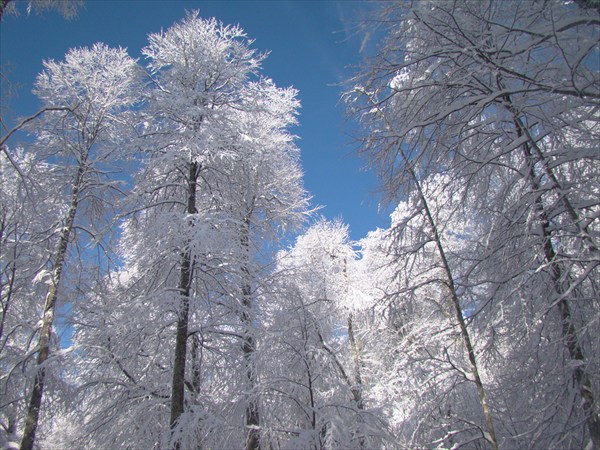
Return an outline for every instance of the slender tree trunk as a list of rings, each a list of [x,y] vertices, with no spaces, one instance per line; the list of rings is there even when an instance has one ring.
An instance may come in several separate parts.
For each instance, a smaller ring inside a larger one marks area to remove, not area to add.
[[[191,388],[192,392],[196,395],[200,393],[201,377],[202,352],[200,340],[197,334],[192,335],[191,353],[192,359],[191,363],[192,367],[192,375]]]
[[[252,331],[252,294],[251,290],[249,264],[250,254],[249,241],[250,211],[244,219],[240,237],[244,260],[241,269],[241,273],[243,277],[242,284],[242,311],[240,316],[243,329],[243,336],[242,349],[246,373],[248,396],[248,400],[246,408],[245,421],[247,429],[246,450],[260,450],[260,427],[259,406],[255,391],[256,385],[256,366],[254,361],[255,349],[255,343]]]
[[[567,191],[557,177],[542,150],[526,126],[513,109],[510,97],[504,97],[510,105],[509,110],[513,116],[517,132],[518,137],[526,136],[527,140],[523,145],[525,156],[530,166],[530,176],[533,175],[532,181],[536,180],[533,168],[534,164],[534,153],[536,157],[535,162],[539,162],[542,167],[544,174],[551,183],[550,189],[556,192],[572,224],[577,230],[581,239],[582,250],[594,255],[598,258],[599,252],[597,245],[590,233],[589,229],[580,218],[570,200]],[[537,190],[540,187],[538,183]]]
[[[447,280],[447,286],[450,292],[450,296],[455,313],[455,317],[458,322],[464,344],[466,348],[471,367],[474,382],[476,386],[478,394],[486,422],[487,434],[486,438],[489,442],[494,450],[498,450],[498,445],[492,415],[488,403],[484,387],[480,376],[475,353],[466,324],[454,282],[451,269],[445,253],[444,247],[438,232],[437,226],[432,214],[425,196],[421,188],[421,185],[412,168],[409,168],[414,181],[435,241],[442,264]],[[409,164],[409,162],[405,160],[405,164]]]
[[[412,166],[411,162],[406,155],[401,147],[398,152],[402,160],[409,175],[415,184],[421,202],[434,239],[447,281],[447,286],[450,292],[450,296],[456,319],[459,325],[462,339],[467,351],[474,382],[476,386],[480,402],[486,423],[487,433],[484,437],[490,444],[494,450],[498,450],[498,443],[496,435],[492,413],[487,400],[487,396],[479,372],[476,356],[464,318],[453,277],[451,268],[447,259],[444,248],[438,230],[436,222],[429,208],[429,204],[422,189],[420,181]],[[376,103],[372,105],[377,108],[381,114],[382,118],[390,129],[395,129]]]
[[[354,368],[353,372],[354,378],[354,384],[351,386],[354,399],[359,410],[363,410],[364,408],[362,393],[363,384],[361,370],[362,365],[361,358],[361,352],[355,338],[354,332],[353,317],[352,313],[350,313],[347,318],[348,336],[350,344]],[[346,281],[346,286],[345,293],[348,297],[347,259],[344,258],[343,274]],[[361,438],[360,445],[361,443],[361,449],[364,445],[364,439]]]
[[[49,289],[46,297],[38,344],[37,369],[27,411],[26,421],[20,448],[22,450],[31,450],[34,444],[43,394],[45,378],[45,363],[49,356],[51,335],[59,288],[69,242],[77,210],[82,183],[85,170],[85,163],[81,161],[74,181],[70,204],[61,233],[57,249],[53,259],[54,269]]]
[[[556,252],[553,246],[549,222],[541,204],[541,198],[537,198],[536,203],[538,211],[541,216],[541,232],[544,245],[544,256],[551,268],[554,290],[559,299],[558,305],[562,323],[562,332],[564,343],[568,351],[570,359],[574,361],[572,377],[582,399],[581,405],[586,417],[586,424],[595,450],[600,448],[600,419],[595,410],[595,401],[591,382],[584,369],[586,358],[579,343],[577,330],[573,321],[568,300],[565,296],[567,289],[563,281],[564,275],[561,267],[557,260]]]
[[[193,259],[191,249],[187,248],[182,253],[180,273],[180,277],[178,285],[178,290],[180,294],[180,301],[177,325],[171,399],[170,424],[172,433],[174,433],[178,420],[184,411],[185,393],[185,375],[188,333],[189,315],[189,299],[193,268]],[[187,204],[186,213],[191,214],[197,213],[196,204],[196,193],[197,187],[198,165],[196,162],[189,162],[188,181]],[[177,449],[181,446],[178,439],[172,445]]]
[[[354,365],[354,385],[351,389],[355,400],[357,409],[360,411],[364,410],[363,394],[363,384],[361,370],[362,364],[360,350],[355,338],[352,314],[349,314],[347,319],[348,333]],[[361,449],[365,448],[365,439],[363,435],[359,435],[359,448]],[[358,418],[362,423],[362,416]]]
[[[534,207],[540,218],[540,231],[543,242],[544,256],[551,269],[554,290],[558,298],[558,306],[561,318],[563,339],[571,360],[575,362],[573,366],[572,378],[579,391],[582,400],[581,405],[586,417],[586,423],[594,448],[600,450],[600,418],[596,412],[594,395],[591,382],[584,369],[586,359],[582,348],[579,343],[578,333],[572,317],[569,303],[566,294],[569,288],[564,283],[567,278],[561,266],[557,260],[557,255],[552,242],[552,234],[550,230],[550,222],[541,196],[537,195],[534,203]],[[537,147],[529,133],[525,133],[524,123],[515,115],[509,98],[505,98],[509,104],[509,109],[513,115],[518,138],[526,135],[529,140],[522,145],[523,154],[529,168],[528,180],[534,193],[540,192],[541,187],[535,173],[533,151],[537,154],[539,159],[543,156],[539,147],[536,149],[531,146]],[[587,251],[594,252],[598,251],[586,227],[580,228],[578,217],[565,195],[561,195],[562,201],[568,214],[580,231]],[[560,189],[560,185],[544,159],[543,164],[545,175],[551,179],[555,187]]]
[[[307,381],[307,385],[309,397],[309,402],[311,413],[311,423],[310,425],[312,430],[317,431],[317,409],[315,399],[313,381],[312,373],[310,365],[308,361],[307,346],[308,336],[308,332],[305,327],[306,324],[304,322],[302,332],[304,340],[304,346],[303,361],[306,369]],[[322,428],[319,432],[319,445],[315,445],[314,449],[321,449],[323,446],[322,437]]]
[[[249,333],[245,333],[244,340],[242,347],[244,357],[248,387],[250,397],[246,409],[246,418],[245,420],[248,431],[246,442],[246,450],[260,450],[260,420],[257,400],[254,391],[256,387],[256,381],[255,366],[253,359],[255,348],[255,343],[253,338]]]
[[[363,410],[364,406],[362,394],[363,381],[362,380],[361,368],[362,364],[360,354],[360,350],[354,335],[353,317],[350,313],[347,319],[348,333],[354,365],[354,378],[353,395],[359,410]]]
[[[363,394],[363,384],[361,370],[362,364],[360,350],[355,338],[354,332],[353,317],[351,312],[347,318],[348,336],[350,344],[353,361],[353,368],[354,382],[351,386],[351,390],[358,410],[361,411],[364,409]],[[347,259],[344,258],[343,274],[346,281],[345,295],[348,296],[348,286],[347,263]],[[359,443],[359,448],[361,449],[365,448],[365,440],[363,434],[358,437]],[[362,423],[362,416],[359,415],[359,422]]]
[[[4,329],[5,323],[11,303],[11,300],[13,296],[14,288],[14,283],[16,279],[17,246],[14,244],[13,250],[12,261],[10,264],[10,270],[6,271],[10,273],[6,276],[9,278],[4,304],[2,304],[2,316],[0,320],[0,353],[2,352],[4,344],[1,342],[4,335]],[[4,219],[0,231],[1,242],[4,242],[5,228]],[[4,294],[4,285],[0,285],[0,299]],[[17,234],[17,229],[15,226],[15,238]],[[3,248],[0,254],[4,253]]]

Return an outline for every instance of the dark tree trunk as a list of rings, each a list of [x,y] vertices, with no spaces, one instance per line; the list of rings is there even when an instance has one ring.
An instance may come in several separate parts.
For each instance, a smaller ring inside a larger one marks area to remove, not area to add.
[[[361,369],[362,367],[361,354],[361,350],[355,338],[353,320],[352,314],[350,314],[347,319],[348,333],[354,365],[354,384],[351,388],[356,405],[358,410],[364,410],[363,391],[363,385]],[[362,434],[359,438],[359,445],[360,449],[365,448],[365,440]],[[345,273],[345,266],[344,271]]]
[[[190,304],[189,299],[193,268],[193,259],[191,249],[187,248],[181,255],[181,259],[180,279],[178,285],[178,290],[180,294],[180,303],[177,324],[172,386],[171,401],[170,424],[172,432],[174,431],[178,420],[184,411],[185,395],[185,375]],[[196,206],[196,198],[198,167],[198,163],[192,162],[189,165],[187,193],[187,204],[186,213],[193,214],[197,213]],[[180,445],[178,441],[173,443],[174,448],[179,448]]]
[[[196,395],[200,393],[201,377],[202,351],[200,340],[197,334],[192,334],[191,352],[192,362],[191,360],[192,369],[191,367],[192,372],[191,391]]]
[[[584,369],[586,360],[583,350],[579,342],[577,330],[572,317],[569,302],[566,294],[570,287],[564,283],[569,279],[563,274],[563,269],[557,259],[557,255],[552,242],[552,236],[548,215],[541,196],[537,195],[534,203],[534,207],[539,217],[541,234],[546,262],[550,265],[554,291],[559,299],[557,304],[562,322],[562,333],[564,342],[571,360],[577,363],[573,365],[572,378],[579,391],[582,400],[581,405],[586,417],[586,423],[593,445],[593,449],[600,449],[600,418],[596,412],[594,395],[591,382]],[[513,114],[517,134],[519,138],[526,134],[529,140],[522,145],[523,155],[529,167],[529,182],[534,193],[542,191],[534,169],[535,163],[533,154],[537,154],[539,159],[543,156],[537,146],[525,128],[521,120],[515,115],[508,97],[509,109]],[[580,229],[583,244],[590,253],[598,251],[586,228],[581,229],[577,215],[566,196],[562,196],[562,201],[569,216]],[[544,168],[545,175],[552,180],[555,186],[559,188],[559,184],[553,173],[545,161],[541,161]]]
[[[256,385],[256,366],[254,361],[255,349],[255,342],[252,330],[252,293],[251,289],[249,265],[250,260],[249,235],[250,220],[251,210],[244,219],[240,237],[240,241],[244,260],[241,268],[242,282],[241,295],[242,293],[242,299],[241,303],[242,309],[240,317],[243,330],[243,336],[242,349],[246,373],[248,395],[249,395],[246,407],[245,422],[247,429],[246,450],[260,450],[260,425],[259,406],[255,391]]]

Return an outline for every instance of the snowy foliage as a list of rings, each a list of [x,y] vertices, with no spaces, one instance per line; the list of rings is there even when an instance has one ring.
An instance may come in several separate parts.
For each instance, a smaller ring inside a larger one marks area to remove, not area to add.
[[[435,274],[442,268],[426,255],[440,241],[453,276],[446,279],[446,287],[455,287],[468,322],[488,394],[499,447],[583,447],[600,445],[598,406],[598,310],[598,206],[597,185],[600,178],[598,145],[598,9],[567,2],[426,1],[383,5],[379,25],[386,35],[378,52],[347,95],[351,111],[364,123],[363,152],[380,175],[388,198],[402,200],[392,219],[391,265],[398,268],[398,293],[418,299],[419,290],[429,289],[444,279]],[[432,426],[427,422],[427,430],[441,437],[413,435],[407,445],[457,445],[464,442],[456,424]],[[421,221],[427,203],[434,220]],[[426,186],[437,179],[436,194]],[[477,420],[464,418],[461,423],[474,426]],[[431,351],[430,360],[440,362],[440,357]]]
[[[69,50],[63,61],[47,61],[33,88],[43,108],[1,139],[0,167],[0,445],[48,448],[299,448],[598,448],[600,444],[599,278],[600,274],[599,32],[600,16],[590,2],[460,0],[383,3],[365,30],[382,39],[344,98],[360,125],[361,152],[381,178],[382,189],[394,207],[388,228],[374,230],[357,242],[350,241],[348,224],[312,218],[309,195],[303,187],[300,154],[290,128],[298,123],[298,91],[279,87],[261,73],[267,53],[259,53],[242,29],[190,13],[165,31],[150,34],[143,52],[145,70],[123,50],[100,45]],[[73,332],[68,348],[61,348],[59,332]],[[17,143],[26,130],[33,138]]]
[[[244,427],[259,411],[254,356],[257,346],[257,297],[266,260],[261,254],[266,240],[274,241],[303,221],[309,203],[302,185],[298,151],[287,128],[294,123],[298,104],[295,90],[277,88],[270,80],[259,78],[257,72],[264,56],[255,54],[241,29],[225,26],[192,13],[164,33],[149,35],[150,45],[144,50],[154,86],[148,92],[144,134],[140,142],[145,149],[132,191],[125,205],[131,212],[123,223],[119,255],[123,267],[111,274],[107,292],[97,293],[94,307],[82,304],[74,343],[96,361],[89,371],[89,360],[82,360],[89,388],[83,394],[94,413],[86,412],[90,418],[84,438],[98,446],[118,421],[123,423],[122,433],[110,432],[113,446],[165,447],[177,442],[185,448],[198,446],[237,447],[247,438]],[[183,410],[174,415],[170,398],[178,363],[185,367],[181,381],[184,392]],[[183,325],[187,330],[182,349],[172,358],[179,338],[174,335]],[[133,327],[119,327],[126,316],[141,320]],[[110,325],[96,325],[110,317]],[[107,378],[97,376],[106,371],[111,375]],[[108,410],[114,419],[105,421]]]

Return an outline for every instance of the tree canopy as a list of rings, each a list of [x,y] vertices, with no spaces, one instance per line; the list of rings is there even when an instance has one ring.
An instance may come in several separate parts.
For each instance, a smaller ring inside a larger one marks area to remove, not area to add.
[[[151,34],[138,62],[124,49],[101,44],[70,50],[61,61],[47,60],[33,87],[41,106],[0,139],[0,444],[7,448],[247,448],[359,448],[600,448],[600,285],[600,173],[599,78],[600,18],[597,5],[588,1],[418,0],[380,3],[360,30],[378,41],[347,81],[342,98],[356,127],[359,152],[380,179],[381,189],[392,208],[389,225],[352,242],[348,223],[322,218],[304,186],[300,150],[293,132],[300,106],[297,89],[279,87],[262,72],[266,57],[242,29],[191,12],[166,30]],[[30,2],[31,7],[62,6],[62,2]],[[66,345],[58,336],[67,329],[73,336]]]

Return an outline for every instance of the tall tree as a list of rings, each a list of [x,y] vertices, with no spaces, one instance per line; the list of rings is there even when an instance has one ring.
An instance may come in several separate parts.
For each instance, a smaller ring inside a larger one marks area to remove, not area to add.
[[[555,346],[555,355],[565,356],[572,375],[559,380],[572,380],[582,398],[577,416],[586,418],[587,434],[596,448],[598,444],[598,420],[592,376],[595,364],[583,349],[591,345],[589,337],[595,318],[583,319],[596,290],[594,279],[598,269],[597,224],[598,201],[592,200],[594,180],[598,179],[598,157],[592,151],[597,134],[594,130],[598,97],[598,77],[594,60],[598,50],[598,12],[591,8],[580,8],[576,3],[520,2],[501,3],[489,1],[399,4],[385,6],[380,23],[388,33],[380,52],[360,78],[353,96],[355,106],[362,105],[367,130],[364,149],[373,164],[380,169],[388,195],[401,192],[412,172],[420,177],[441,172],[451,172],[455,188],[464,188],[463,201],[481,213],[487,231],[473,237],[469,285],[480,285],[480,305],[495,306],[517,300],[513,294],[503,298],[500,287],[518,279],[516,292],[531,300],[542,286],[552,286],[544,304],[536,304],[537,316],[546,316],[546,311],[557,310],[561,319],[553,323],[561,333],[564,350]],[[382,125],[371,112],[386,110],[387,122]],[[479,269],[485,264],[491,270],[485,276]],[[582,440],[573,432],[574,443]],[[567,412],[561,421],[571,421]]]
[[[360,376],[362,367],[358,323],[349,317],[362,315],[363,294],[356,280],[355,262],[357,256],[349,240],[348,227],[338,221],[332,223],[320,220],[298,237],[292,249],[279,254],[273,282],[265,300],[267,328],[265,339],[269,339],[269,358],[263,359],[269,370],[265,377],[266,398],[270,400],[266,420],[271,432],[270,440],[283,448],[323,448],[332,447],[351,448],[379,446],[387,442],[388,434],[375,406],[371,410],[367,404],[368,388]]]
[[[89,234],[97,242],[101,239],[100,230],[94,228],[104,211],[111,195],[118,190],[118,182],[106,176],[111,164],[123,156],[119,151],[118,134],[126,130],[123,113],[138,100],[134,87],[138,67],[123,49],[112,49],[97,43],[93,48],[82,48],[69,51],[63,62],[45,61],[45,71],[38,76],[34,92],[41,99],[45,106],[66,108],[43,116],[43,121],[35,125],[36,144],[47,157],[60,162],[64,169],[64,177],[72,179],[66,187],[70,199],[56,230],[55,248],[50,256],[48,288],[41,321],[38,342],[35,378],[31,389],[26,421],[21,444],[21,449],[31,449],[34,443],[45,382],[45,368],[50,352],[50,341],[63,273],[74,231],[76,227]],[[77,215],[85,215],[90,226],[76,224]]]
[[[227,27],[214,20],[201,20],[196,13],[192,13],[165,33],[149,35],[150,45],[143,50],[148,59],[150,68],[156,75],[159,89],[155,90],[150,106],[162,120],[161,126],[171,131],[164,133],[168,141],[165,145],[175,153],[175,167],[181,166],[185,174],[185,214],[189,219],[190,233],[194,233],[193,222],[197,214],[198,181],[201,172],[213,169],[211,159],[231,157],[235,154],[223,141],[231,124],[231,107],[241,105],[243,87],[249,78],[259,67],[262,57],[250,48],[242,30],[237,27]],[[174,442],[177,447],[176,429],[177,422],[184,410],[185,372],[187,355],[190,286],[196,257],[192,252],[191,234],[181,246],[180,277],[177,288],[182,296],[178,316],[172,386],[170,423],[174,433]]]
[[[184,21],[171,27],[166,33],[150,35],[150,44],[144,51],[150,62],[150,68],[157,74],[160,89],[156,89],[151,107],[156,108],[158,115],[163,118],[164,126],[172,130],[166,137],[171,140],[167,144],[175,153],[174,169],[179,165],[184,170],[185,190],[185,215],[191,219],[189,226],[197,213],[198,178],[202,170],[206,170],[206,160],[214,155],[215,148],[209,144],[210,135],[219,135],[218,114],[214,111],[226,108],[237,100],[241,87],[250,73],[258,67],[260,60],[241,40],[245,37],[240,29],[224,27],[215,21],[205,21],[198,18],[196,14],[190,14]],[[184,409],[185,370],[187,353],[190,287],[195,256],[192,254],[190,236],[181,244],[180,277],[177,288],[181,295],[177,326],[171,400],[171,427],[175,429],[176,424]]]
[[[104,368],[112,377],[98,376],[98,372],[86,371],[84,378],[89,381],[88,398],[95,400],[118,385],[118,396],[89,405],[91,440],[118,421],[140,424],[134,433],[116,433],[111,445],[187,447],[210,446],[259,448],[261,439],[259,369],[254,355],[259,344],[257,294],[263,269],[270,257],[263,254],[268,240],[272,244],[305,216],[308,201],[302,182],[298,151],[287,128],[294,123],[298,104],[294,89],[279,89],[270,81],[256,76],[263,56],[253,51],[243,31],[191,13],[163,33],[151,35],[146,50],[153,84],[149,97],[141,166],[129,201],[130,213],[124,222],[120,253],[123,265],[107,284],[108,295],[93,295],[93,303],[115,304],[119,314],[110,314],[110,327],[122,337],[111,337],[109,329],[101,330],[101,318],[91,308],[83,307],[75,341],[91,350],[93,364]],[[152,324],[142,317],[130,326],[123,324],[129,308],[154,318]],[[116,402],[121,408],[104,421],[99,411],[112,411]],[[141,418],[144,403],[152,415],[154,424]],[[133,343],[129,348],[123,342],[129,334]]]
[[[239,237],[239,253],[231,252],[231,267],[237,267],[240,285],[238,289],[240,298],[234,305],[240,318],[241,332],[243,339],[242,346],[249,398],[246,410],[246,425],[249,429],[246,448],[256,448],[260,447],[260,421],[257,386],[258,368],[255,360],[257,340],[256,325],[260,319],[257,315],[256,292],[264,275],[262,259],[270,259],[269,255],[261,255],[261,248],[267,242],[274,244],[285,232],[298,226],[307,214],[308,198],[302,186],[302,174],[299,164],[299,154],[287,129],[295,120],[296,111],[299,104],[295,97],[297,91],[277,89],[269,79],[248,85],[244,101],[253,107],[241,116],[241,122],[231,146],[239,151],[239,159],[234,160],[228,172],[229,184],[223,203],[230,219],[236,226]]]
[[[411,446],[435,442],[447,442],[453,446],[484,439],[492,446],[498,446],[495,422],[489,400],[489,381],[484,378],[484,370],[470,318],[473,303],[470,288],[462,282],[463,274],[460,259],[469,236],[473,232],[472,219],[451,196],[461,197],[459,192],[448,193],[448,179],[437,176],[426,180],[414,180],[418,188],[404,201],[400,202],[393,214],[391,227],[366,238],[363,244],[368,271],[383,271],[384,276],[375,282],[384,292],[374,295],[377,314],[375,321],[381,328],[367,338],[372,360],[397,359],[390,368],[375,366],[373,370],[384,372],[379,375],[389,395],[399,403],[397,410],[404,408],[411,410],[405,424],[396,428],[406,445]],[[417,379],[407,380],[404,388],[389,389],[388,381],[398,382],[398,377],[410,379],[413,375]],[[382,346],[375,343],[385,335],[392,342]],[[393,391],[406,392],[406,397]],[[476,399],[475,406],[471,404],[471,398]],[[425,383],[426,389],[420,388]]]
[[[32,152],[27,153],[20,149],[12,150],[6,147],[12,159],[1,157],[0,162],[0,309],[0,365],[2,372],[0,383],[0,397],[2,429],[0,429],[0,440],[5,447],[16,446],[26,407],[23,392],[31,362],[30,357],[37,328],[37,318],[41,311],[40,299],[44,296],[47,278],[46,266],[51,243],[48,239],[48,229],[53,227],[55,211],[64,207],[58,181],[59,168],[37,160]],[[48,367],[48,371],[53,372],[56,367]]]

